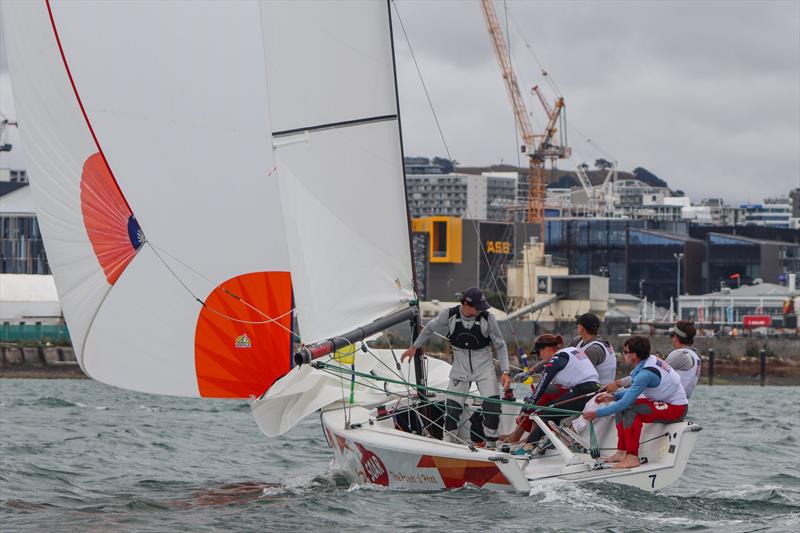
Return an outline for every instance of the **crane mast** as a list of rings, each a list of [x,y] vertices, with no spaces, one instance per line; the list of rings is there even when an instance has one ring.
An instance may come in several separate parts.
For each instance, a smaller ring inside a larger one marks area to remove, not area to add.
[[[515,116],[517,127],[524,144],[520,150],[529,156],[527,212],[526,220],[539,225],[541,238],[544,234],[544,209],[546,176],[545,169],[545,160],[571,157],[571,150],[565,146],[554,145],[553,141],[557,130],[556,126],[564,106],[564,100],[561,96],[556,100],[555,105],[551,107],[538,88],[534,86],[533,90],[542,104],[549,119],[544,133],[535,134],[531,125],[528,113],[518,85],[506,44],[492,0],[481,0],[481,6],[491,39],[493,49],[502,73]]]

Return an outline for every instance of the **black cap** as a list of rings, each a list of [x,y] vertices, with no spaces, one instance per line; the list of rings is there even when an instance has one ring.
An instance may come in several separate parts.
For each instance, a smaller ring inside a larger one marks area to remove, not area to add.
[[[581,315],[576,315],[577,324],[584,326],[587,330],[596,331],[600,328],[600,321],[599,317],[594,314],[590,313],[586,313]]]
[[[463,292],[461,303],[466,303],[474,307],[480,311],[485,311],[490,307],[482,291],[478,288],[472,287]]]

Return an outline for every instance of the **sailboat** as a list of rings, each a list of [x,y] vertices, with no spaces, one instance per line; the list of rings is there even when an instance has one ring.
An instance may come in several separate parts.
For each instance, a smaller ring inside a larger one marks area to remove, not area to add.
[[[536,460],[436,439],[431,408],[448,383],[449,364],[417,354],[411,363],[398,362],[395,349],[372,349],[370,339],[398,323],[418,327],[389,3],[377,2],[209,2],[109,3],[40,1],[3,3],[3,23],[14,94],[40,226],[79,364],[86,374],[105,384],[155,394],[207,398],[250,399],[255,422],[267,436],[278,436],[316,412],[337,465],[358,480],[391,488],[436,489],[473,485],[498,490],[526,491],[543,479],[608,480],[652,490],[667,486],[681,474],[698,434],[691,422],[648,426],[641,451],[648,463],[629,471],[608,470],[584,449],[572,450],[544,424],[555,448]],[[483,401],[473,393],[469,404]]]

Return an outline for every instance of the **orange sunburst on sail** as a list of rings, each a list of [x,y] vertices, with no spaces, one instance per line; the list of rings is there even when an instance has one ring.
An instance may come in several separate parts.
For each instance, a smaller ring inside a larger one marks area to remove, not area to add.
[[[80,187],[81,209],[86,230],[94,251],[109,284],[113,285],[133,258],[144,240],[141,230],[119,189],[102,155],[98,152],[89,157],[84,163]]]
[[[292,287],[290,274],[286,272],[256,272],[237,276],[223,283],[208,296],[198,318],[195,333],[195,365],[200,395],[204,397],[227,397],[244,398],[262,393],[277,379],[288,372],[291,366]]]

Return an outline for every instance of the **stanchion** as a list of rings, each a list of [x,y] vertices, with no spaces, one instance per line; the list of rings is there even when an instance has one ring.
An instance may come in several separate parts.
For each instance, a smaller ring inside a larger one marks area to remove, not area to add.
[[[759,353],[760,359],[760,386],[764,386],[766,379],[766,349],[762,348]]]

